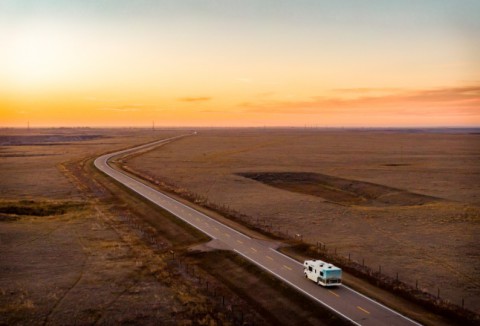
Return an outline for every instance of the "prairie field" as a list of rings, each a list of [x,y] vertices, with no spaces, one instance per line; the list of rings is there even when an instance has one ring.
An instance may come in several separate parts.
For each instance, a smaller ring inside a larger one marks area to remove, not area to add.
[[[55,128],[51,129],[33,129],[28,131],[24,129],[0,129],[0,173],[1,177],[0,198],[7,199],[26,199],[33,198],[68,199],[77,198],[79,194],[77,190],[62,173],[60,164],[90,156],[99,155],[105,152],[128,147],[144,142],[150,142],[159,138],[176,135],[180,132],[170,131],[127,129]]]
[[[237,215],[241,219],[275,233],[294,235],[309,243],[321,243],[328,249],[388,275],[394,276],[407,283],[459,305],[464,301],[465,307],[480,313],[480,158],[480,135],[474,130],[358,130],[286,129],[218,129],[214,130],[201,130],[195,135],[131,158],[124,162],[127,168],[178,191],[191,194],[200,202],[207,202]]]
[[[131,323],[141,321],[161,320],[166,324],[176,324],[171,311],[182,311],[181,304],[168,298],[176,295],[175,290],[163,283],[159,283],[144,264],[155,266],[155,273],[161,271],[161,261],[152,254],[148,247],[142,244],[131,230],[120,223],[117,215],[111,212],[113,202],[104,191],[92,196],[67,168],[70,163],[83,158],[120,148],[174,134],[173,132],[144,132],[136,130],[42,129],[29,130],[2,129],[0,135],[0,252],[0,324],[54,324]],[[161,298],[157,293],[165,293]]]
[[[239,257],[227,252],[211,250],[205,245],[210,239],[166,212],[130,193],[93,168],[92,159],[104,153],[186,133],[182,130],[110,129],[75,129],[0,129],[0,253],[0,325],[27,324],[31,325],[88,324],[234,325],[239,324],[286,325],[298,323],[306,325],[344,325],[344,321],[337,316],[294,291]],[[260,288],[264,296],[279,298],[275,300],[263,300],[247,290],[248,285]],[[225,270],[237,276],[226,281],[221,273]]]

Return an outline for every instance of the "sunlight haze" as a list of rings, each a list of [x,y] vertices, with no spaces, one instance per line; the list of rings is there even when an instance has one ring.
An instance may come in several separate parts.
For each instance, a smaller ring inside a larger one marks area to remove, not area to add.
[[[458,1],[242,1],[47,1],[7,0],[0,3],[0,37],[2,44],[0,55],[0,126],[11,127],[39,126],[125,126],[148,127],[154,121],[157,126],[309,126],[329,127],[480,126],[480,1]]]

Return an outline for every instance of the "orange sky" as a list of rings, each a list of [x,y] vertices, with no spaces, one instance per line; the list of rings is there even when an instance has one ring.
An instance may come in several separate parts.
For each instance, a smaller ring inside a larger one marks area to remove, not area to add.
[[[0,35],[4,50],[0,54],[0,126],[14,127],[39,126],[150,126],[154,120],[157,126],[300,126],[309,125],[333,127],[344,126],[480,126],[480,45],[475,30],[480,30],[480,6],[470,1],[431,1],[391,4],[370,2],[361,6],[354,1],[344,1],[343,5],[308,1],[229,1],[220,7],[216,1],[146,1],[134,3],[127,1],[81,1],[64,4],[46,1],[41,4],[7,0],[0,8]]]

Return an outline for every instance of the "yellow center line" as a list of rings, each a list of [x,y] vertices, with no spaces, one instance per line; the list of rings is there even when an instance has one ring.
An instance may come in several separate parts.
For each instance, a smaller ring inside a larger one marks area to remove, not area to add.
[[[251,251],[252,249],[254,252],[258,252],[257,251],[255,248],[251,247]]]
[[[268,256],[266,256],[267,258],[273,261],[274,259],[272,257]]]
[[[200,221],[200,218],[197,217],[196,220],[199,221]]]
[[[227,233],[224,233],[225,236],[229,237],[231,236]]]
[[[238,243],[243,244],[243,242],[239,240],[236,240]]]
[[[217,231],[218,231],[220,230],[216,227],[213,228]]]
[[[341,296],[336,293],[330,290],[328,290],[330,293],[337,297]]]
[[[370,312],[359,306],[357,306],[357,310],[358,309],[362,311],[367,314],[370,314]]]
[[[283,265],[283,267],[289,270],[291,270],[293,269],[285,265]]]

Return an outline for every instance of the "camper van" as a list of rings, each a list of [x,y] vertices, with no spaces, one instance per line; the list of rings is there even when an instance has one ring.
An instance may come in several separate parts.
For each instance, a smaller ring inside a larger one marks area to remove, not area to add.
[[[315,282],[319,285],[325,286],[326,287],[341,285],[342,270],[334,265],[324,262],[320,260],[306,260],[304,263],[304,271],[305,277]]]

